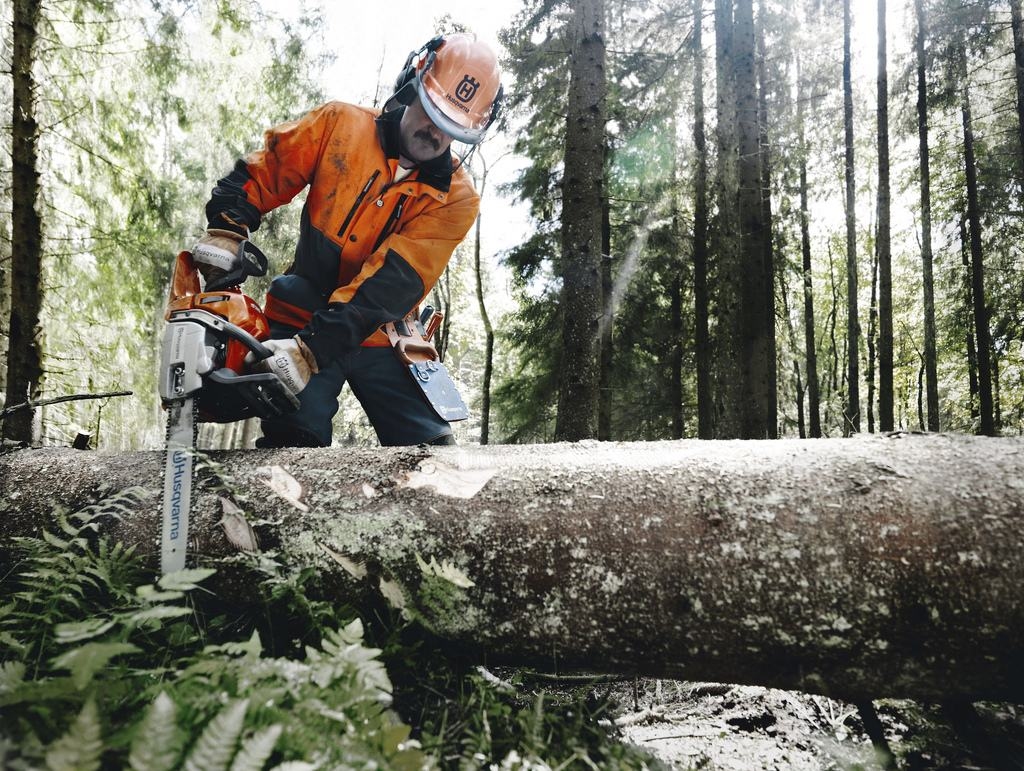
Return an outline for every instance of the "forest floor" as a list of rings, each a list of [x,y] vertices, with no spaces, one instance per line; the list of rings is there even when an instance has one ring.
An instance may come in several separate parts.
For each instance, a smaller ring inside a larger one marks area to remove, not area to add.
[[[622,740],[649,751],[671,771],[693,769],[724,771],[792,770],[797,771],[843,771],[885,769],[884,756],[877,755],[856,706],[820,696],[757,687],[642,679],[613,685],[611,695],[617,711],[614,722],[622,731]],[[897,768],[923,771],[1024,769],[1024,706],[988,703],[956,708],[921,705],[913,701],[876,701],[874,705]]]

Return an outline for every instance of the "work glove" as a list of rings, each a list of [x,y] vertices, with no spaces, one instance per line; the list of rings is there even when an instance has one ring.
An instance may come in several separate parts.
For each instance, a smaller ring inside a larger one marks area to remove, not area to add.
[[[203,277],[206,284],[224,277],[240,266],[241,260],[239,249],[241,243],[246,237],[230,230],[210,228],[192,249],[193,262]]]
[[[298,395],[306,386],[311,376],[320,370],[311,349],[298,337],[287,339],[273,339],[263,342],[264,346],[272,351],[272,356],[259,360],[253,352],[247,354],[245,361],[252,371],[274,373],[293,394]]]

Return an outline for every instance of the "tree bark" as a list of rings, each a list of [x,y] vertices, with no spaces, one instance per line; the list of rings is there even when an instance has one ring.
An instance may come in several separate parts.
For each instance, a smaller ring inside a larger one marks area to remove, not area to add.
[[[482,215],[478,214],[475,226],[474,257],[475,288],[480,313],[485,332],[485,353],[482,385],[480,444],[485,446],[489,442],[491,383],[493,368],[494,330],[487,310],[483,282],[481,258],[481,223]],[[482,198],[486,189],[488,168],[485,160],[478,154],[484,170],[479,180],[479,193]]]
[[[704,56],[702,39],[703,19],[703,0],[693,0],[694,19],[693,40],[694,64],[693,84],[694,96],[694,116],[693,133],[695,149],[695,191],[693,257],[694,271],[695,349],[698,425],[698,438],[709,439],[713,437],[713,404],[711,390],[711,354],[709,328],[708,266],[708,164],[705,131],[704,94]]]
[[[1020,0],[1010,0],[1011,14],[1011,23],[1014,47],[1014,51],[1017,122],[1021,181],[1024,182],[1024,33]]]
[[[852,25],[850,0],[844,0],[844,43],[843,66],[845,155],[845,187],[847,274],[847,395],[845,412],[844,435],[860,432],[859,363],[859,345],[860,327],[858,317],[858,284],[855,205],[856,201],[855,168],[853,117],[851,29]]]
[[[810,217],[809,212],[807,166],[808,149],[805,133],[805,115],[803,82],[800,72],[800,60],[797,56],[797,120],[799,159],[800,214],[803,304],[804,316],[806,373],[808,402],[809,430],[811,439],[822,437],[820,399],[818,373],[812,274],[812,257],[809,225]]]
[[[762,318],[757,328],[761,341],[757,354],[758,392],[761,411],[759,432],[751,438],[778,438],[778,378],[776,352],[777,348],[775,301],[776,276],[773,237],[773,213],[771,201],[772,185],[772,164],[767,93],[769,86],[763,24],[764,4],[762,0],[759,9],[759,23],[755,25],[752,20],[757,70],[756,78],[751,74],[751,83],[757,94],[758,147],[760,155],[760,167],[757,183],[761,202],[760,235],[760,248],[763,261],[760,266],[760,284],[757,291]]]
[[[877,300],[879,264],[877,248],[872,263],[872,271],[871,292],[869,309],[868,328],[866,339],[867,357],[866,369],[867,393],[866,406],[868,429],[868,433],[874,433],[875,429],[874,410],[876,356],[878,308]]]
[[[923,0],[915,0],[915,11],[917,20],[916,51],[917,73],[917,118],[918,122],[921,214],[921,248],[924,327],[924,360],[927,412],[927,431],[940,431],[938,391],[936,327],[935,317],[932,238],[927,83],[927,62],[925,54],[925,42],[927,30]]]
[[[599,327],[599,374],[598,381],[599,393],[597,409],[598,413],[598,428],[597,439],[608,442],[612,437],[613,394],[612,377],[614,356],[613,337],[613,325],[616,309],[610,300],[613,294],[610,206],[606,196],[602,202],[601,227],[601,249],[600,262],[602,309],[602,322]]]
[[[886,0],[877,0],[877,38],[877,128],[879,184],[877,196],[878,218],[876,241],[876,252],[878,264],[878,321],[879,427],[882,432],[894,430],[894,350],[890,216],[891,199],[889,147]]]
[[[971,263],[971,285],[974,317],[978,371],[980,410],[979,434],[994,436],[996,432],[993,407],[991,368],[991,338],[988,322],[988,313],[985,295],[980,210],[971,105],[966,64],[967,56],[965,48],[961,47],[959,54],[962,58],[963,67],[961,93],[961,104],[964,138],[964,156]]]
[[[306,449],[214,453],[198,475],[191,530],[195,546],[190,560],[219,565],[222,597],[245,597],[259,570],[227,541],[220,497],[231,497],[257,529],[263,550],[272,550],[286,570],[315,569],[324,594],[340,602],[379,601],[382,588],[456,648],[497,661],[563,669],[584,668],[799,689],[854,700],[887,696],[934,700],[1018,699],[1024,685],[1024,605],[1019,600],[1024,578],[1024,440],[1008,438],[901,434],[854,439],[507,446],[482,448]],[[130,486],[142,486],[134,505],[122,497],[118,518],[101,519],[104,535],[136,547],[156,568],[162,453],[118,455],[48,448],[0,455],[0,545],[56,526],[54,506],[76,509]],[[427,575],[416,561],[457,568],[473,585],[463,591]],[[274,466],[301,485],[297,506],[267,488]]]
[[[11,62],[13,89],[11,136],[12,140],[12,222],[11,243],[12,265],[9,335],[6,368],[6,405],[34,401],[42,374],[42,361],[38,332],[42,301],[42,222],[37,208],[40,186],[37,158],[38,128],[35,117],[34,50],[41,5],[34,0],[15,0],[13,7],[13,46]],[[32,442],[34,409],[17,412],[3,421],[3,437],[17,441]]]
[[[562,335],[563,363],[560,373],[555,439],[576,440],[596,437],[599,390],[599,321],[602,311],[601,276],[602,213],[604,204],[605,106],[606,85],[604,27],[604,0],[576,0],[573,4],[572,39],[562,195],[563,325]]]
[[[715,423],[716,438],[774,438],[777,434],[777,406],[774,319],[774,280],[766,259],[766,231],[763,212],[761,155],[759,145],[758,111],[752,0],[716,0],[716,34],[719,82],[718,111],[719,174],[718,257],[717,308],[716,360],[717,394],[720,404]]]

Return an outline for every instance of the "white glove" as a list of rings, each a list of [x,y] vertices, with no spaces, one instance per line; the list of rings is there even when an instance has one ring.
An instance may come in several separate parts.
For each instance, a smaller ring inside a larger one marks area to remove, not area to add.
[[[230,230],[220,229],[208,229],[206,233],[192,249],[193,260],[196,267],[202,275],[206,283],[224,276],[230,273],[240,265],[239,246],[245,237]]]
[[[319,371],[315,356],[299,336],[288,339],[273,339],[262,342],[264,346],[273,352],[272,356],[259,360],[251,351],[246,357],[245,362],[254,372],[269,372],[277,375],[283,383],[296,396],[304,389],[312,375]]]

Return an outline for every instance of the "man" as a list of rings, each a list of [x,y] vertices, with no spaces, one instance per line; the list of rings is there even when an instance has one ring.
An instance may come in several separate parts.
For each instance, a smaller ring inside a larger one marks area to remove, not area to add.
[[[254,367],[276,373],[299,398],[300,410],[287,418],[263,421],[258,447],[331,445],[331,426],[341,388],[348,381],[383,445],[454,444],[450,425],[431,408],[405,366],[397,358],[381,325],[402,319],[425,299],[477,217],[480,200],[461,161],[453,160],[452,141],[476,145],[496,116],[501,102],[500,73],[493,50],[469,34],[437,36],[411,55],[383,112],[338,102],[328,103],[296,121],[267,131],[264,149],[249,156],[219,181],[206,208],[209,230],[192,251],[194,260],[206,278],[231,266],[241,240],[258,227],[263,214],[288,202],[308,186],[294,262],[269,288],[266,307],[274,338],[266,344],[275,354]]]

